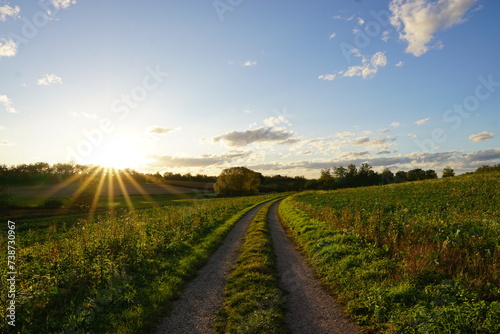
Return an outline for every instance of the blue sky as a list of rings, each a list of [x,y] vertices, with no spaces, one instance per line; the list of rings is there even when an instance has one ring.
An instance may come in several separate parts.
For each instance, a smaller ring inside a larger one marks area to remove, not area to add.
[[[40,161],[89,163],[133,168],[148,172],[165,171],[200,173],[216,175],[224,168],[243,165],[268,175],[278,174],[317,177],[321,168],[368,162],[377,170],[387,167],[394,171],[418,168],[441,170],[448,165],[458,172],[470,171],[482,165],[499,163],[500,55],[500,2],[491,0],[282,1],[217,0],[213,1],[113,1],[47,0],[43,1],[0,1],[0,163],[10,165]]]

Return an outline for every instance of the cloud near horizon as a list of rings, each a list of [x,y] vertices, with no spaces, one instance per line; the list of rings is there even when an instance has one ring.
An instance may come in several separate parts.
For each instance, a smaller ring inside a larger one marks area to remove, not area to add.
[[[230,151],[221,155],[204,154],[200,156],[196,157],[187,157],[165,156],[150,156],[155,161],[148,164],[151,167],[173,168],[182,167],[199,167],[220,166],[224,164],[230,163],[244,159],[248,158],[253,152],[234,151]]]
[[[224,142],[228,145],[234,147],[243,147],[254,143],[273,142],[276,144],[290,144],[294,142],[293,136],[295,135],[295,132],[271,127],[258,127],[260,128],[241,131],[232,131],[212,139],[215,142]]]

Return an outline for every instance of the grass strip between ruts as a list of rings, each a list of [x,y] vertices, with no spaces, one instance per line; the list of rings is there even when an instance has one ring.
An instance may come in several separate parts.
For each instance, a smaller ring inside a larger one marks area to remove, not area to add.
[[[275,256],[269,229],[267,217],[270,207],[278,200],[274,200],[264,206],[258,213],[251,223],[239,250],[240,254],[236,265],[231,272],[226,283],[225,294],[226,300],[224,305],[218,312],[215,328],[217,333],[285,333],[283,295],[278,286],[279,279],[277,274]]]

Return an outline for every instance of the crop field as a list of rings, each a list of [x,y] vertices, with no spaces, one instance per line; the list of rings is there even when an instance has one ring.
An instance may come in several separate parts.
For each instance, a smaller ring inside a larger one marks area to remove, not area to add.
[[[408,333],[500,333],[500,172],[393,185],[322,192],[306,192],[287,198],[280,207],[280,215],[293,238],[306,254],[311,264],[330,290],[337,295],[349,314],[368,331]]]
[[[44,332],[108,332],[135,333],[149,329],[162,314],[168,311],[171,301],[178,297],[185,283],[206,260],[236,221],[253,206],[273,196],[253,196],[237,198],[192,200],[176,205],[137,210],[133,212],[126,210],[98,213],[92,218],[63,215],[53,219],[45,218],[43,224],[36,224],[31,220],[17,222],[16,257],[17,272],[16,311],[16,332],[27,333]],[[2,324],[7,324],[6,314],[7,294],[2,294],[0,298]],[[6,273],[2,272],[1,291],[7,291]],[[0,248],[7,249],[7,240],[3,237],[0,241]]]

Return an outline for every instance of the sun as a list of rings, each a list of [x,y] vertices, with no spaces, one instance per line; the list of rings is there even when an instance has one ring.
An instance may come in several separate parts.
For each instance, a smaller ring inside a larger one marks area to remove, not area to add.
[[[106,137],[101,144],[95,147],[93,152],[89,155],[88,159],[85,159],[85,164],[97,165],[103,167],[119,169],[132,168],[132,169],[136,167],[144,161],[144,159],[136,142],[129,136],[118,134],[111,134]]]

